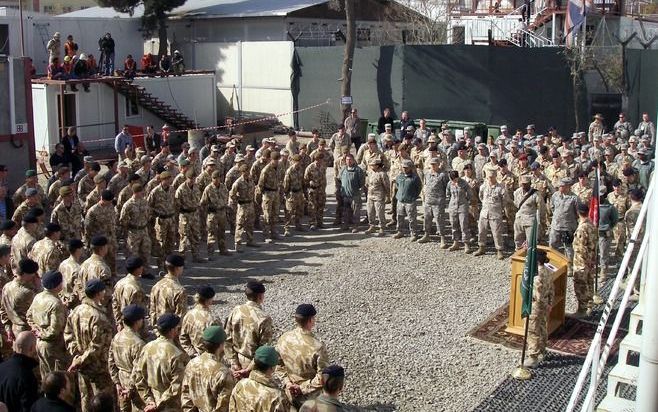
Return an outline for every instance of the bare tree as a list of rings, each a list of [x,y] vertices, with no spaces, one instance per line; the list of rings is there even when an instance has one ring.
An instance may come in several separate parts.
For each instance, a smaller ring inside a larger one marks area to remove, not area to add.
[[[402,22],[408,28],[404,31],[405,35],[404,41],[408,44],[444,44],[447,39],[448,11],[447,2],[436,0],[399,0],[397,7],[391,7],[387,8],[387,20],[391,23],[397,21]]]
[[[344,56],[341,73],[341,96],[351,96],[351,78],[354,53],[356,42],[355,2],[355,0],[331,0],[330,7],[336,10],[344,10],[346,19],[346,26]],[[343,116],[343,120],[347,115],[351,108],[351,104],[341,104]]]

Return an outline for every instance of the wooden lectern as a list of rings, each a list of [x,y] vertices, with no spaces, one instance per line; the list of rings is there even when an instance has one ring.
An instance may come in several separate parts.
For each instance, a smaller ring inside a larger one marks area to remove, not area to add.
[[[548,320],[548,326],[547,330],[549,335],[564,324],[566,295],[567,278],[568,260],[566,256],[548,246],[538,245],[538,250],[542,250],[546,252],[551,266],[555,268],[553,275],[553,280],[555,296]],[[520,249],[511,256],[511,288],[507,332],[523,336],[525,324],[521,316],[522,303],[521,288],[521,284],[525,263],[526,249]]]

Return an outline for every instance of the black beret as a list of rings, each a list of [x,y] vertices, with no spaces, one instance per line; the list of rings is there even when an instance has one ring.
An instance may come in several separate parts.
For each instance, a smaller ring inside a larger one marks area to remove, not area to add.
[[[62,182],[62,186],[69,186],[74,184],[75,182],[76,181],[72,178],[70,178]]]
[[[75,250],[80,249],[84,247],[84,243],[79,239],[70,239],[68,243],[68,246],[69,250]]]
[[[104,246],[108,244],[108,238],[102,235],[95,235],[91,240],[91,245],[95,247],[97,247]]]
[[[167,313],[160,316],[157,320],[157,327],[161,332],[165,333],[176,327],[180,322],[180,317],[171,313]]]
[[[38,272],[39,268],[38,264],[34,261],[30,259],[26,258],[20,260],[19,264],[19,268],[21,273],[30,274],[34,274]]]
[[[2,244],[4,245],[0,245],[0,257],[2,257],[7,256],[11,254],[11,245],[9,244]]]
[[[135,271],[134,270],[144,266],[144,261],[140,257],[134,256],[126,259],[126,264],[125,262],[126,270],[129,272]]]
[[[623,175],[627,177],[635,174],[635,169],[631,167],[629,167],[623,170]]]
[[[313,305],[309,304],[300,304],[296,309],[295,314],[302,317],[308,318],[316,315],[317,314],[316,310]]]
[[[38,219],[36,215],[35,216],[32,212],[28,212],[28,213],[24,215],[22,219],[23,223],[38,223]]]
[[[620,179],[616,178],[614,178],[611,183],[613,187],[617,187],[622,185],[622,183]]]
[[[90,167],[91,170],[98,172],[101,170],[101,165],[97,162],[93,162]]]
[[[44,288],[49,290],[57,288],[61,284],[63,280],[63,275],[58,271],[52,270],[45,273],[42,277],[41,281]]]
[[[212,299],[215,295],[215,290],[210,286],[202,286],[197,290],[197,294],[202,298],[207,300],[208,299]]]
[[[91,279],[86,283],[85,288],[85,294],[90,295],[90,294],[94,295],[104,290],[105,290],[106,286],[104,282],[97,278],[93,278],[95,279]]]
[[[114,196],[112,192],[109,190],[103,190],[103,193],[102,191],[101,196],[102,200],[106,201],[110,201],[113,200]]]
[[[507,166],[508,164],[507,160],[506,159],[502,159],[498,161],[498,165],[502,167],[503,166]]]
[[[0,230],[5,231],[13,229],[15,226],[16,228],[16,223],[12,220],[5,220],[0,227]]]
[[[322,370],[322,374],[325,374],[330,376],[331,377],[344,377],[345,375],[344,368],[338,365],[334,364],[333,364],[326,367]]]
[[[41,216],[45,213],[43,209],[38,207],[33,209],[27,214],[32,214],[36,217],[40,217]]]
[[[144,308],[140,306],[135,304],[131,304],[123,308],[122,315],[125,320],[129,322],[134,322],[141,319],[144,319],[146,315],[146,312]]]
[[[582,202],[577,205],[577,209],[579,213],[588,213],[589,211],[589,207],[586,203],[582,203]]]
[[[135,174],[131,174],[129,177],[129,182],[138,181],[142,180],[141,179],[141,177],[139,175]]]
[[[265,288],[262,282],[254,281],[249,281],[246,286],[246,292],[249,293],[249,292],[257,294],[261,293],[265,293]]]
[[[185,263],[184,257],[180,255],[176,254],[172,254],[166,257],[166,263],[171,266],[178,267],[183,267]]]
[[[50,222],[46,226],[46,232],[51,233],[59,232],[61,231],[61,227],[59,224]]]

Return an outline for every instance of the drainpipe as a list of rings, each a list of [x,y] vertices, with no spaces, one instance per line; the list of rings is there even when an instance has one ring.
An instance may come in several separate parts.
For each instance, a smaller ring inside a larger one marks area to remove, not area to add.
[[[644,275],[645,283],[644,294],[641,298],[640,304],[644,303],[644,310],[641,352],[639,366],[639,371],[635,412],[654,412],[658,410],[658,360],[658,253],[648,253],[646,258]],[[644,237],[648,240],[647,250],[657,250],[658,244],[658,215],[657,198],[654,191],[652,198],[644,201],[652,202],[654,206],[649,206]],[[652,179],[657,179],[655,172]],[[655,159],[658,160],[658,153]]]

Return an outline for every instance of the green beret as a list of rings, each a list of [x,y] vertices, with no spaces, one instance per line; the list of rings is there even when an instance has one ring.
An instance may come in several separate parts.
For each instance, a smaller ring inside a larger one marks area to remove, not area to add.
[[[30,169],[25,172],[25,177],[33,177],[37,176],[37,172],[35,170],[31,169]]]
[[[272,367],[277,366],[279,359],[279,355],[274,347],[270,346],[260,346],[256,351],[254,356],[254,360],[259,362],[267,366]]]
[[[203,333],[202,337],[204,341],[217,344],[223,343],[226,339],[226,334],[224,330],[221,326],[217,326],[213,325],[206,328]]]

